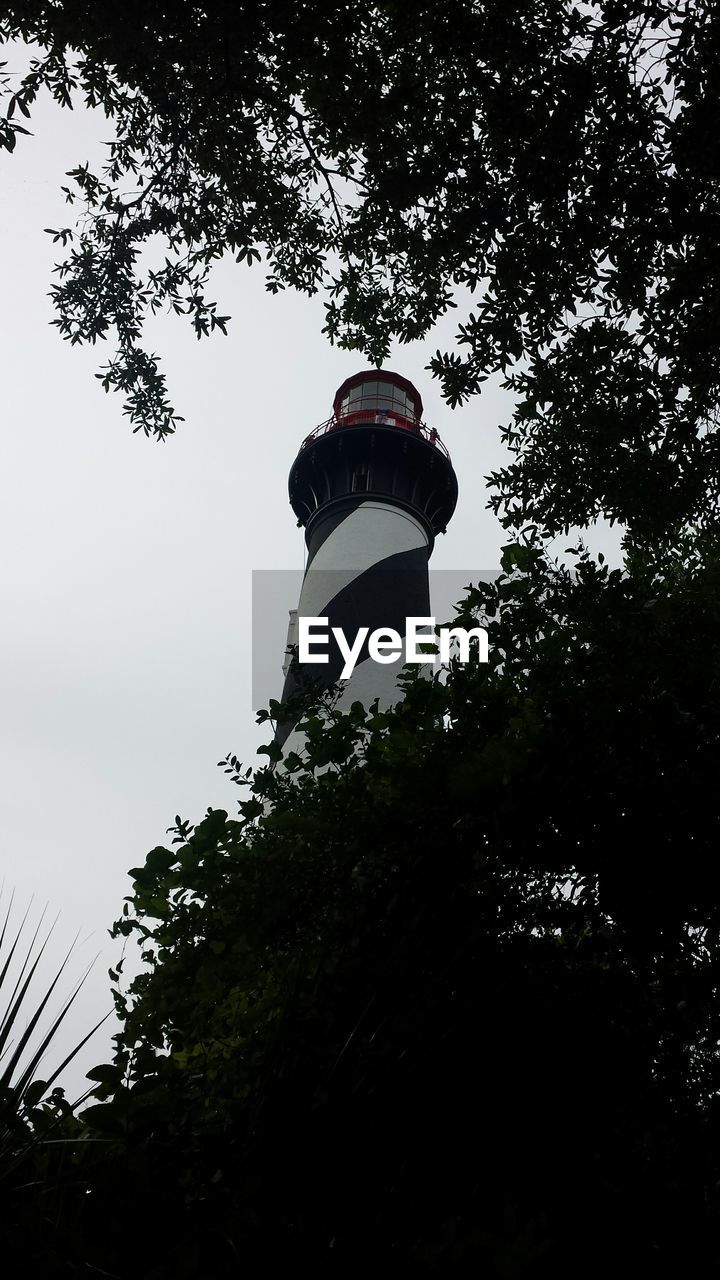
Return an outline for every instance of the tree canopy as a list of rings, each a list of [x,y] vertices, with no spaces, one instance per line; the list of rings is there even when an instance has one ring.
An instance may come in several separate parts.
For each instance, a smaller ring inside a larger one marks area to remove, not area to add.
[[[452,405],[479,391],[486,377],[501,371],[518,397],[515,419],[504,428],[516,458],[495,477],[494,504],[511,527],[533,522],[550,533],[603,515],[626,524],[641,541],[716,519],[718,346],[716,342],[718,7],[702,0],[434,0],[409,6],[390,0],[361,7],[327,0],[158,4],[28,0],[5,5],[0,34],[40,46],[21,84],[7,82],[1,143],[11,149],[32,123],[32,103],[44,85],[66,106],[78,95],[110,115],[116,132],[102,173],[77,167],[66,192],[78,220],[53,232],[68,249],[54,292],[60,331],[74,343],[112,336],[117,351],[101,375],[104,387],[122,391],[133,427],[164,438],[177,421],[156,357],[141,347],[143,316],[166,307],[188,315],[199,337],[228,323],[208,293],[212,263],[226,254],[267,263],[270,289],[325,290],[330,339],[383,361],[394,338],[406,343],[425,335],[455,300],[470,303],[454,350],[438,353],[431,365]],[[153,268],[140,268],[144,246],[158,250]]]

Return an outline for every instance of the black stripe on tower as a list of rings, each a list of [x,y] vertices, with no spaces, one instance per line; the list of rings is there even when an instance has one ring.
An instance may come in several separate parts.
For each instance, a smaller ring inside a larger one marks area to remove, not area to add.
[[[389,556],[360,573],[345,587],[324,604],[317,616],[328,617],[328,664],[306,666],[294,663],[288,670],[282,696],[283,703],[310,685],[318,691],[324,691],[339,680],[345,662],[331,628],[340,628],[349,643],[353,643],[361,627],[368,627],[370,632],[390,628],[405,636],[407,617],[429,616],[428,552],[426,547],[418,547]],[[356,662],[355,671],[370,659],[366,637]],[[294,726],[289,723],[278,728],[277,739],[282,746]],[[335,575],[330,571],[318,570],[316,574],[331,581]]]

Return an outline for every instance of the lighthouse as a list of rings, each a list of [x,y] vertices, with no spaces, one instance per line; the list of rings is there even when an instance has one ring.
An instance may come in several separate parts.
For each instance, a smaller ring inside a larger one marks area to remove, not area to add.
[[[445,532],[457,502],[457,479],[448,454],[435,429],[424,424],[422,400],[413,384],[398,374],[370,369],[347,378],[335,393],[332,416],[314,429],[302,442],[289,475],[289,499],[299,525],[305,528],[307,562],[297,610],[291,611],[283,702],[310,679],[321,690],[339,680],[341,708],[359,699],[366,707],[377,697],[384,707],[398,701],[397,678],[404,660],[373,647],[372,634],[389,631],[405,638],[409,620],[430,617],[428,564],[437,534]],[[338,632],[356,647],[350,678],[340,679],[348,666]],[[278,740],[287,750],[295,746],[292,723],[278,726]],[[303,661],[298,640],[310,637],[313,643],[304,645],[307,661]]]

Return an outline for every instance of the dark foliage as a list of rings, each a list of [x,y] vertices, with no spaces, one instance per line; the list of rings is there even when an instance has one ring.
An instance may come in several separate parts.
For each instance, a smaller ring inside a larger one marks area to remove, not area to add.
[[[718,812],[716,786],[720,747],[719,667],[717,574],[681,557],[669,575],[647,565],[633,579],[579,556],[576,579],[520,545],[507,551],[504,578],[473,590],[467,606],[488,618],[491,667],[457,668],[447,686],[411,680],[405,701],[394,714],[310,715],[307,758],[290,760],[291,775],[266,770],[246,780],[251,789],[237,822],[214,810],[194,830],[178,820],[174,847],[150,853],[117,931],[141,936],[149,968],[118,1001],[125,1017],[115,1064],[99,1070],[99,1099],[87,1118],[126,1153],[111,1174],[112,1199],[129,1195],[134,1221],[152,1188],[154,1214],[142,1243],[148,1275],[261,1276],[289,1265],[353,1275],[371,1268],[432,1275],[601,1275],[623,1258],[638,1274],[659,1275],[672,1267],[711,1276],[717,1269]],[[689,645],[704,649],[704,672],[685,661]],[[171,1253],[162,1223],[182,1223]],[[117,1255],[109,1268],[130,1275]]]
[[[56,1081],[99,1027],[99,1022],[61,1061],[49,1064],[58,1033],[87,976],[87,970],[68,996],[59,997],[72,947],[50,980],[43,982],[40,965],[54,928],[44,928],[44,912],[34,927],[29,907],[15,925],[12,896],[0,919],[0,1196],[2,1203],[2,1255],[7,1274],[34,1274],[37,1269],[47,1276],[67,1275],[72,1256],[83,1262],[86,1250],[78,1233],[84,1210],[85,1183],[80,1173],[83,1153],[96,1144]]]

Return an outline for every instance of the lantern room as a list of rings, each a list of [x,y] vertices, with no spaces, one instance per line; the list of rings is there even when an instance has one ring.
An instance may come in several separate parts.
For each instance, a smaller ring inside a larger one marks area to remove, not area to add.
[[[421,423],[423,405],[419,393],[407,379],[389,371],[367,370],[352,376],[345,380],[337,391],[333,406],[334,416],[338,426],[364,422],[376,422],[383,425],[395,425],[407,429],[417,429]]]

